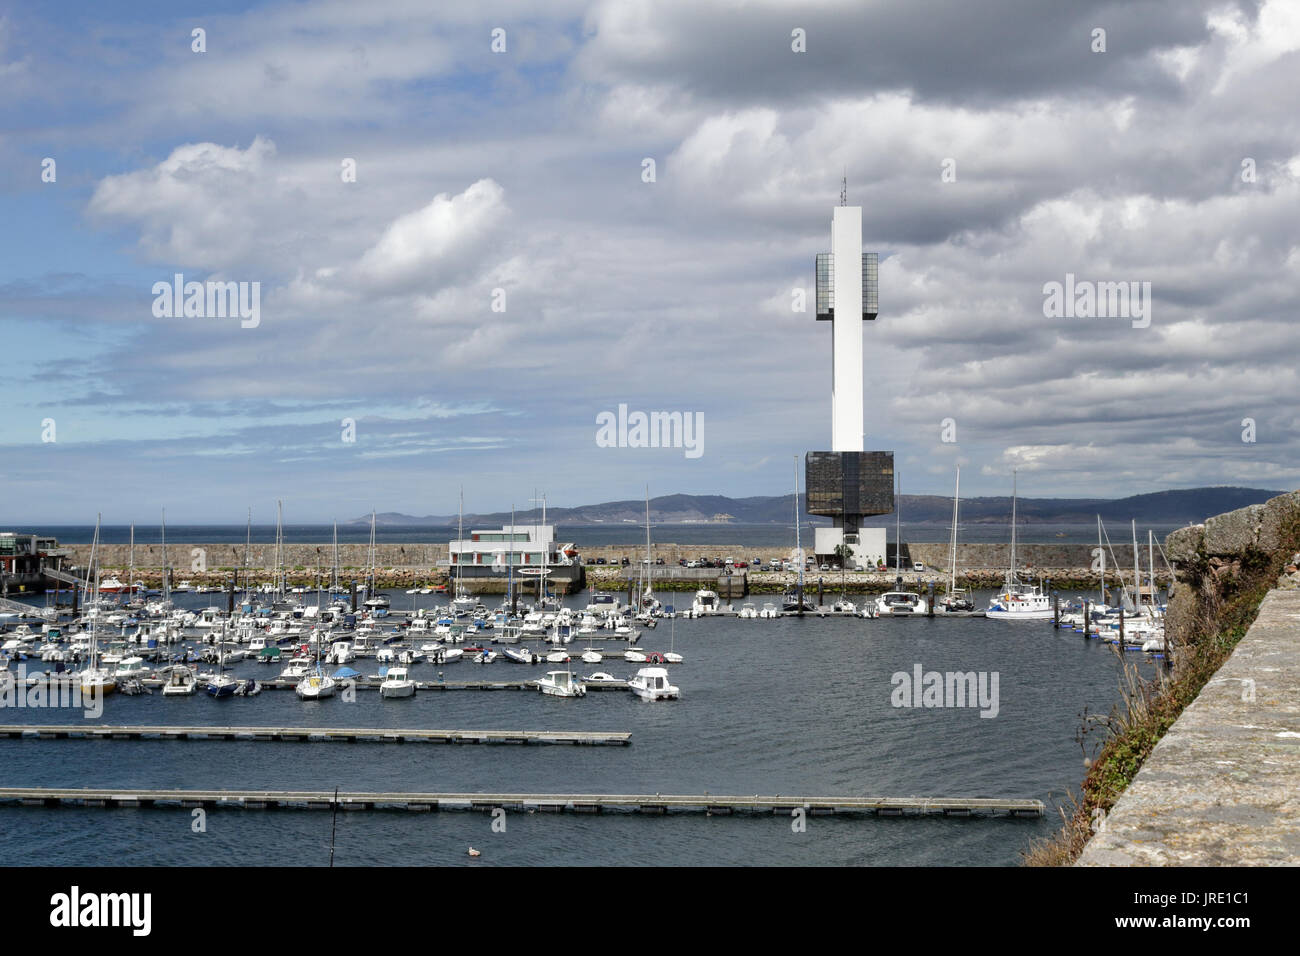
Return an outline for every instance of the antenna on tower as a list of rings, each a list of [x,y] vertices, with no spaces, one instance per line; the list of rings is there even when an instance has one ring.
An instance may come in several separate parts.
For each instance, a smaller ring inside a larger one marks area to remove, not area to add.
[[[841,206],[847,206],[847,184],[846,169],[842,178],[842,184],[840,198]]]

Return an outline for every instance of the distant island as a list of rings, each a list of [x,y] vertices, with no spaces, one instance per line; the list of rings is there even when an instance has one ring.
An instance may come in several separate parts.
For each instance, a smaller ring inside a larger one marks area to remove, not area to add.
[[[1136,519],[1147,522],[1174,523],[1199,522],[1205,517],[1264,502],[1279,495],[1280,491],[1225,486],[1164,491],[1115,499],[1093,498],[1018,498],[1017,511],[1021,523],[1091,523],[1099,514],[1105,521]],[[697,524],[793,525],[793,495],[734,498],[723,496],[674,494],[650,499],[651,522],[656,525]],[[645,520],[645,501],[632,499],[569,508],[553,507],[547,509],[547,523],[568,525],[639,524]],[[905,523],[950,523],[952,498],[929,495],[903,495],[900,502]],[[1011,507],[1010,496],[964,498],[961,503],[962,524],[1007,523]],[[445,526],[457,524],[457,514],[416,516],[393,512],[377,513],[376,523],[385,526]],[[511,521],[510,511],[493,513],[465,513],[466,527],[504,526]],[[522,511],[515,514],[516,523],[525,524],[536,520],[536,511]],[[892,518],[882,516],[866,522],[873,526],[892,524]],[[827,523],[827,519],[800,515],[808,525]],[[352,520],[349,524],[369,524],[369,514]]]

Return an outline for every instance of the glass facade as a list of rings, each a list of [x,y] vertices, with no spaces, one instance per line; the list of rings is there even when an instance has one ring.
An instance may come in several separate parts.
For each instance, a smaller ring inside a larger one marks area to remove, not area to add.
[[[820,451],[805,453],[806,512],[810,514],[839,518],[892,513],[894,508],[893,493],[894,465],[892,452],[839,452]]]
[[[829,320],[834,318],[834,270],[833,255],[828,253],[816,255],[816,319],[821,320]]]
[[[874,320],[878,314],[878,253],[862,253],[862,288],[863,320]]]
[[[816,319],[821,320],[834,320],[834,289],[835,275],[833,254],[823,253],[816,256],[815,270],[816,292]],[[878,314],[878,253],[862,253],[862,299],[864,320],[874,320]]]

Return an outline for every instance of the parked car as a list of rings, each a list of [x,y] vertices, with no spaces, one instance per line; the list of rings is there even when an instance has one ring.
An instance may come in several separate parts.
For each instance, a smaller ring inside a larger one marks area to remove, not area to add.
[[[665,565],[665,558],[660,557],[655,560],[655,565]]]
[[[820,565],[819,570],[823,572],[827,572],[827,571],[831,570],[828,564],[824,563]]]
[[[919,561],[913,563],[913,570],[917,572],[921,572],[925,571],[925,567],[923,563]]]
[[[599,565],[605,565],[607,560],[603,557],[598,557],[595,563]]]

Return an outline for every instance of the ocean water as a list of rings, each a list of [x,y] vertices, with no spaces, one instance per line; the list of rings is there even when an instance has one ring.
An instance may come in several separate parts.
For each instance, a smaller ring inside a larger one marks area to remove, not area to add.
[[[301,702],[291,691],[266,691],[254,698],[110,696],[101,723],[118,724],[272,725],[631,731],[629,747],[185,741],[0,740],[0,786],[536,792],[680,793],[1003,797],[1042,799],[1049,807],[1045,819],[809,817],[806,832],[793,833],[790,817],[507,814],[505,833],[493,832],[489,815],[478,813],[339,812],[334,852],[335,864],[613,865],[642,863],[788,865],[1012,865],[1032,839],[1049,835],[1057,825],[1056,807],[1083,776],[1082,752],[1074,739],[1083,709],[1107,710],[1118,700],[1122,666],[1109,646],[1040,624],[1015,624],[974,619],[707,619],[667,622],[642,636],[641,647],[666,650],[671,641],[687,660],[672,669],[683,699],[649,704],[622,692],[594,692],[579,700],[556,699],[533,692],[428,691],[408,700],[382,700],[375,691],[359,691],[356,701]],[[88,843],[98,846],[97,861],[146,865],[326,865],[330,859],[331,813],[305,810],[209,810],[204,833],[194,833],[189,809],[0,808],[0,865],[82,864]],[[927,670],[998,673],[998,714],[984,719],[977,709],[910,709],[891,706],[892,675],[918,665]],[[443,666],[447,679],[513,679],[547,670],[500,660],[486,667],[464,662]],[[4,709],[0,723],[71,723],[81,719],[81,711]],[[238,676],[272,676],[279,668],[248,661],[232,668]],[[635,668],[618,656],[601,665],[577,665],[629,677]],[[432,680],[435,668],[417,664],[415,676]],[[393,594],[394,605],[432,599]],[[376,671],[372,658],[357,669]]]

